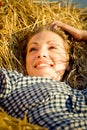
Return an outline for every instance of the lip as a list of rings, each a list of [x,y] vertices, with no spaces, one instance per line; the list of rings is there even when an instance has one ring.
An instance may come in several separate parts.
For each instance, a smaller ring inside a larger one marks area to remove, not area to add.
[[[39,61],[34,64],[34,68],[40,68],[49,67],[53,67],[53,64],[45,61]]]

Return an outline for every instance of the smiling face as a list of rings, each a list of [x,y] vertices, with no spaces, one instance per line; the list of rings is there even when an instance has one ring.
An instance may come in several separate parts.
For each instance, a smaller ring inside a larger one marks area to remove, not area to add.
[[[50,78],[55,79],[59,81],[61,80],[66,69],[68,65],[68,61],[69,57],[67,52],[66,51],[64,44],[65,44],[63,38],[61,37],[57,34],[53,32],[49,31],[43,31],[41,32],[40,32],[34,35],[29,41],[27,46],[26,61],[26,68],[28,75],[33,76],[47,77]]]

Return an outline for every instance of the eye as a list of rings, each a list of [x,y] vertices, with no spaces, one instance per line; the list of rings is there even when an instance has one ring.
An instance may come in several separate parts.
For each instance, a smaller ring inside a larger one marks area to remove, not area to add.
[[[57,49],[57,47],[55,46],[50,46],[49,49]]]
[[[29,52],[32,52],[37,50],[37,48],[33,47],[29,49]]]

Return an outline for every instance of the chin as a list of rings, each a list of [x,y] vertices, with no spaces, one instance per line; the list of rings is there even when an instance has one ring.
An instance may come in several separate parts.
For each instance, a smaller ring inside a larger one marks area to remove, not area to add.
[[[52,76],[46,74],[44,75],[45,74],[42,74],[38,75],[38,76],[46,78],[52,78]]]

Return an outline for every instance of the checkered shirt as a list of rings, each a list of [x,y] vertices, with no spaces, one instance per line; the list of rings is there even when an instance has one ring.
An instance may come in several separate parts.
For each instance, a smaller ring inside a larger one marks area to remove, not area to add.
[[[34,124],[42,126],[48,128],[48,130],[87,130],[87,89],[83,90],[80,91],[80,90],[73,89],[67,84],[63,82],[61,82],[46,78],[36,77],[24,76],[21,74],[20,74],[15,71],[7,71],[4,69],[0,69],[0,106],[10,115],[14,117],[21,118],[21,119],[26,115],[29,122]]]

